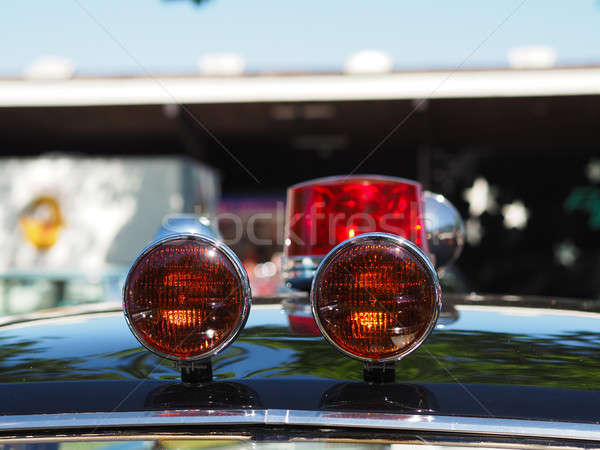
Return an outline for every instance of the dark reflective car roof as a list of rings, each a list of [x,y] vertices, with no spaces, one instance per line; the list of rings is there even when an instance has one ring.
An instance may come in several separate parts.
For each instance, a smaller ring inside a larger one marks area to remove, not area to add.
[[[339,353],[320,337],[294,334],[289,330],[287,318],[279,303],[255,305],[241,337],[213,360],[215,382],[194,389],[186,388],[179,383],[179,373],[171,363],[160,359],[141,347],[131,334],[120,311],[91,313],[11,323],[0,328],[0,414],[131,411],[177,408],[250,408],[406,412],[433,412],[441,414],[596,422],[600,421],[600,315],[596,303],[564,303],[543,299],[496,298],[455,296],[446,298],[446,310],[436,329],[424,345],[397,365],[396,383],[376,386],[362,383],[362,364]]]

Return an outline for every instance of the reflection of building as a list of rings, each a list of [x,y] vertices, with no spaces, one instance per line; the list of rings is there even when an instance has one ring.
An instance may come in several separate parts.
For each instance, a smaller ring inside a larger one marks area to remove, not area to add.
[[[473,240],[461,258],[460,266],[471,287],[485,291],[590,296],[599,291],[596,273],[599,269],[597,231],[589,226],[591,200],[568,211],[563,206],[575,187],[596,188],[597,178],[588,178],[590,161],[600,153],[594,139],[600,102],[600,67],[580,67],[533,70],[473,70],[414,72],[362,75],[324,74],[292,74],[219,78],[194,76],[107,78],[78,78],[61,81],[0,80],[0,147],[5,155],[33,155],[53,150],[98,155],[188,155],[218,169],[227,195],[283,195],[286,185],[320,176],[350,173],[377,173],[418,179],[428,188],[446,194],[467,218],[471,215],[463,194],[478,178],[486,181],[497,207],[470,217]],[[566,267],[555,258],[555,250],[565,243],[574,245],[576,258],[558,258],[573,263]],[[510,212],[511,219],[506,223],[503,210]]]

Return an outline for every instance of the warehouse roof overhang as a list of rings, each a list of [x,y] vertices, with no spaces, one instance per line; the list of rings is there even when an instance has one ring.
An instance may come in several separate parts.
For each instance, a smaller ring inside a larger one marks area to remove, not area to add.
[[[0,79],[0,107],[13,107],[123,105],[143,105],[177,103],[191,104],[319,101],[343,101],[457,98],[559,96],[600,94],[600,67],[576,67],[533,70],[500,69],[492,70],[415,71],[365,75],[331,74],[260,75],[231,77],[177,76],[106,77],[102,78],[82,77],[65,80]]]
[[[597,152],[597,125],[600,120],[600,66],[538,70],[476,70],[409,72],[370,75],[308,74],[251,75],[240,77],[169,76],[78,78],[50,81],[0,78],[0,155],[37,154],[52,151],[98,154],[168,154],[185,152],[227,171],[239,166],[223,147],[257,172],[277,160],[285,165],[293,157],[296,165],[304,162],[314,169],[317,158],[329,158],[340,171],[351,168],[374,148],[379,149],[363,170],[378,170],[389,165],[390,158],[399,152],[409,155],[422,146],[456,149],[507,151],[574,151]]]

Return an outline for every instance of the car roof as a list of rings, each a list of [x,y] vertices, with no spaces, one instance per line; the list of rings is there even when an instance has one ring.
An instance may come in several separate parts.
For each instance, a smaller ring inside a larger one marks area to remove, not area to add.
[[[76,308],[18,318],[0,327],[0,397],[6,400],[0,404],[0,416],[30,415],[170,411],[330,411],[365,413],[407,414],[524,420],[597,423],[597,406],[600,402],[598,352],[600,345],[600,315],[597,303],[537,298],[463,296],[446,296],[443,313],[436,329],[426,343],[414,353],[396,365],[396,383],[376,385],[362,382],[362,363],[342,355],[318,336],[292,333],[280,298],[260,300],[254,306],[245,328],[237,341],[213,359],[214,382],[191,388],[180,383],[179,372],[172,362],[160,359],[140,346],[128,329],[118,305],[95,306],[84,312]]]

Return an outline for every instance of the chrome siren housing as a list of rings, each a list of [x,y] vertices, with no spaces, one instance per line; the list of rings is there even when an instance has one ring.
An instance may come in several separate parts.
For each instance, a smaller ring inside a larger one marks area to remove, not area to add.
[[[430,257],[438,270],[451,265],[459,258],[463,248],[465,231],[463,221],[459,213],[453,205],[442,195],[426,191],[423,196],[424,200],[425,223],[425,227]]]

